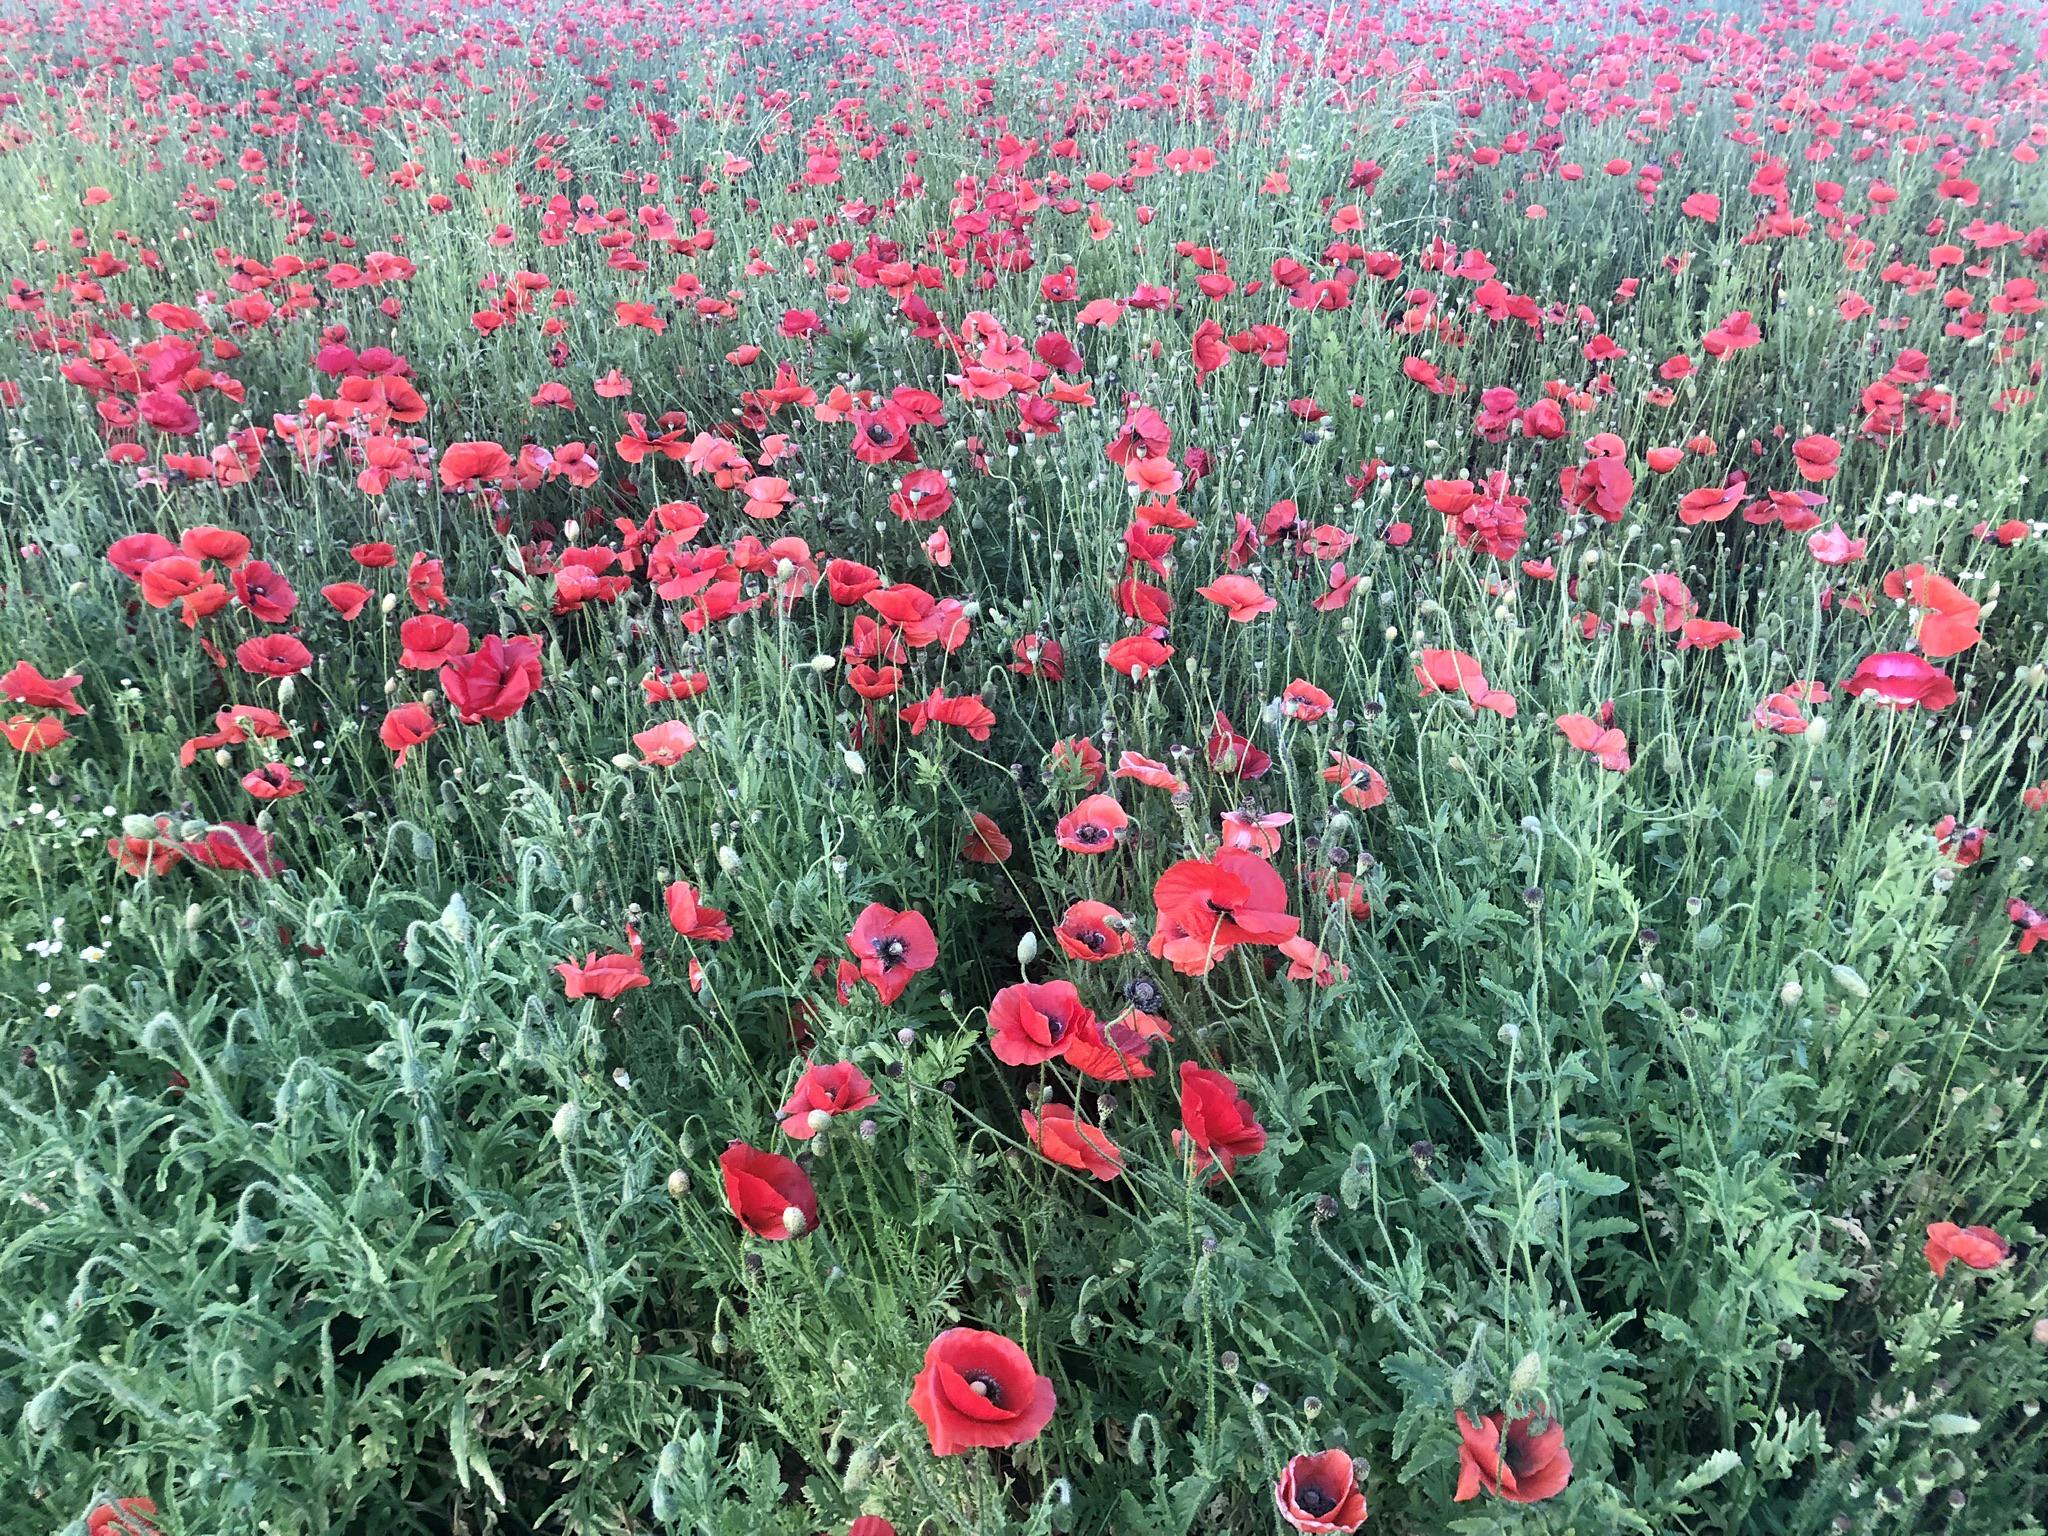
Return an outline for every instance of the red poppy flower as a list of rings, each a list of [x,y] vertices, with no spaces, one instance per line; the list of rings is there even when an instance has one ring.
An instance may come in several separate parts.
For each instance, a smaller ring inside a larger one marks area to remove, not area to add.
[[[2011,1244],[1991,1228],[1981,1225],[1962,1228],[1951,1222],[1944,1221],[1928,1225],[1924,1254],[1934,1275],[1938,1278],[1944,1277],[1949,1264],[1957,1260],[1973,1270],[1986,1271],[1999,1267],[2011,1252]]]
[[[470,636],[466,627],[438,614],[420,613],[406,619],[398,626],[401,643],[400,667],[413,670],[433,671],[468,654],[470,646]]]
[[[935,965],[939,951],[930,923],[923,915],[912,910],[900,912],[875,902],[863,909],[847,937],[847,945],[858,963],[861,975],[873,985],[883,1005],[893,1004],[902,994],[916,974]]]
[[[1013,850],[1012,842],[993,819],[980,812],[971,812],[969,818],[969,826],[962,845],[961,856],[966,862],[982,864],[1001,864],[1009,858]]]
[[[289,581],[273,567],[262,561],[251,561],[235,569],[232,577],[237,598],[259,621],[270,624],[281,624],[287,621],[296,607],[297,596]]]
[[[934,1455],[955,1455],[975,1447],[1002,1448],[1034,1440],[1050,1421],[1057,1403],[1052,1380],[1037,1373],[1022,1348],[1001,1334],[968,1328],[953,1328],[941,1333],[929,1346],[908,1403],[925,1426]]]
[[[95,1507],[88,1515],[86,1523],[87,1536],[156,1536],[158,1529],[152,1518],[158,1509],[152,1500],[146,1497],[127,1497]]]
[[[1081,1171],[1103,1182],[1111,1181],[1123,1172],[1122,1153],[1102,1130],[1079,1119],[1071,1106],[1047,1103],[1038,1115],[1023,1110],[1020,1117],[1027,1137],[1041,1156],[1056,1164]]]
[[[1888,652],[1872,655],[1859,662],[1852,677],[1842,684],[1843,690],[1854,697],[1868,697],[1880,705],[1904,711],[1918,706],[1935,713],[1954,703],[1958,695],[1953,680],[1919,656],[1900,652]]]
[[[1272,768],[1270,755],[1253,745],[1248,738],[1236,730],[1227,716],[1220,710],[1215,712],[1213,729],[1206,743],[1207,759],[1212,769],[1219,774],[1250,780],[1262,778]]]
[[[74,691],[83,681],[82,674],[71,674],[55,679],[46,677],[31,663],[22,660],[0,678],[0,696],[12,703],[46,709],[57,709],[74,716],[83,716],[87,711],[75,701]]]
[[[1274,1498],[1281,1516],[1300,1533],[1347,1533],[1356,1531],[1367,1519],[1367,1503],[1356,1485],[1356,1471],[1351,1455],[1339,1447],[1316,1454],[1297,1455],[1289,1461],[1276,1484]]]
[[[1013,643],[1014,659],[1010,665],[1011,672],[1025,676],[1037,676],[1049,682],[1062,681],[1064,670],[1064,649],[1058,642],[1036,634],[1030,634],[1021,637]]]
[[[157,837],[124,836],[108,839],[107,850],[121,872],[132,877],[160,876],[185,858],[184,850],[161,835]],[[157,822],[158,834],[169,834],[168,818],[158,817]]]
[[[60,717],[53,715],[40,715],[17,714],[0,721],[0,733],[15,750],[25,755],[35,755],[51,750],[70,737]]]
[[[1100,751],[1091,740],[1084,737],[1070,737],[1056,742],[1047,756],[1047,773],[1049,777],[1065,780],[1092,791],[1101,784],[1105,776],[1105,767]]]
[[[344,622],[352,622],[360,615],[373,593],[370,588],[354,582],[337,582],[324,585],[320,588],[321,597],[326,600]]]
[[[1187,792],[1186,784],[1165,765],[1135,752],[1122,751],[1113,778],[1135,780],[1149,787],[1163,790],[1170,794],[1183,794]]]
[[[115,541],[107,550],[107,560],[126,578],[139,581],[145,568],[157,561],[178,552],[178,546],[158,533],[144,532],[125,536]]]
[[[1626,735],[1617,728],[1604,727],[1589,717],[1579,714],[1568,714],[1557,717],[1556,726],[1572,746],[1594,758],[1602,768],[1617,772],[1626,772],[1631,765]]]
[[[1235,1083],[1224,1073],[1185,1060],[1180,1068],[1182,1126],[1172,1134],[1175,1149],[1190,1148],[1196,1172],[1214,1166],[1213,1179],[1229,1175],[1239,1158],[1256,1155],[1265,1148],[1266,1135]]]
[[[144,599],[151,607],[161,609],[177,604],[181,606],[181,620],[188,627],[195,627],[198,620],[219,611],[229,600],[229,592],[199,561],[181,554],[171,554],[150,562],[142,568],[137,579]]]
[[[1095,1016],[1081,1001],[1074,984],[1057,980],[1044,983],[1017,983],[1001,989],[992,1000],[988,1009],[992,1050],[998,1059],[1011,1066],[1032,1065],[1062,1056],[1075,1027],[1094,1022]]]
[[[250,824],[227,822],[215,824],[200,838],[181,842],[180,847],[186,858],[196,865],[224,872],[247,872],[267,879],[279,874],[286,867],[272,855],[270,835]]]
[[[1489,685],[1478,662],[1466,653],[1452,650],[1428,649],[1422,651],[1414,671],[1424,698],[1437,694],[1461,694],[1476,708],[1489,710],[1511,720],[1517,714],[1517,704],[1512,696]]]
[[[463,724],[475,724],[484,720],[503,721],[518,713],[543,682],[539,639],[528,636],[502,637],[489,634],[473,654],[444,664],[439,673],[442,689]]]
[[[1909,600],[1919,615],[1916,636],[1922,652],[1929,658],[1942,659],[1963,653],[1982,639],[1978,623],[1982,615],[1981,606],[1946,578],[1917,564],[1887,574],[1882,587],[1888,597]]]
[[[572,961],[559,962],[552,968],[563,978],[566,998],[573,1000],[588,997],[612,1002],[627,991],[652,985],[637,953],[599,955],[593,952],[580,963]]]
[[[677,881],[667,886],[664,893],[665,906],[673,928],[682,937],[701,942],[725,942],[733,937],[734,929],[725,911],[702,904],[699,891],[687,882]]]
[[[242,787],[254,798],[266,802],[293,797],[302,792],[308,787],[305,782],[296,778],[288,764],[274,761],[244,775],[241,781]]]
[[[1278,602],[1252,579],[1241,575],[1227,575],[1197,589],[1200,594],[1225,610],[1229,621],[1246,623],[1277,608]]]
[[[302,642],[288,634],[273,633],[253,637],[237,646],[235,653],[236,660],[243,670],[253,675],[275,678],[285,678],[299,675],[312,665],[313,656]]]
[[[432,737],[440,729],[426,705],[414,702],[398,705],[388,712],[379,729],[379,740],[396,754],[395,766],[402,769],[410,751]]]
[[[1572,1468],[1561,1425],[1532,1414],[1508,1423],[1503,1412],[1488,1413],[1475,1423],[1461,1409],[1458,1413],[1460,1476],[1453,1501],[1468,1501],[1484,1490],[1516,1503],[1535,1503],[1555,1496],[1568,1484]]]
[[[1136,945],[1130,930],[1130,921],[1109,904],[1095,900],[1081,900],[1069,907],[1054,932],[1063,951],[1071,958],[1090,963],[1116,958],[1131,951]]]
[[[850,1061],[809,1066],[778,1113],[782,1131],[794,1139],[807,1141],[827,1127],[833,1117],[860,1112],[880,1102],[869,1079]]]
[[[698,740],[690,726],[685,722],[673,720],[661,723],[635,734],[631,740],[649,766],[673,766],[697,746]]]
[[[1122,638],[1108,646],[1104,657],[1106,665],[1139,683],[1159,671],[1174,653],[1174,649],[1147,635]]]
[[[1333,749],[1330,753],[1332,764],[1321,772],[1324,782],[1339,786],[1337,795],[1345,804],[1360,810],[1371,809],[1385,802],[1388,796],[1388,788],[1382,776],[1370,764]]]
[[[735,1139],[719,1158],[728,1208],[748,1232],[771,1242],[799,1237],[816,1228],[819,1218],[817,1194],[808,1176],[796,1162],[782,1155],[761,1151]]]
[[[1112,795],[1090,795],[1057,823],[1056,836],[1059,845],[1071,851],[1086,855],[1102,854],[1114,850],[1130,820]]]
[[[1224,850],[1209,861],[1182,860],[1169,867],[1155,884],[1153,895],[1159,924],[1148,947],[1154,956],[1170,961],[1182,974],[1204,974],[1240,943],[1278,944],[1296,936],[1300,920],[1285,912],[1285,882],[1264,860],[1250,853]]]

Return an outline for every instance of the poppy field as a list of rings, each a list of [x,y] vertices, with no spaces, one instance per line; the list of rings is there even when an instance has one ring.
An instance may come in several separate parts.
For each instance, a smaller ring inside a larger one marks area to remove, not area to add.
[[[761,1536],[2041,1532],[2048,1505],[2048,418],[2048,10],[1764,1],[1717,10],[1539,0],[1396,9],[1278,0],[452,4],[452,0],[32,0],[0,17],[0,1168],[0,1530],[94,1536],[677,1532]]]

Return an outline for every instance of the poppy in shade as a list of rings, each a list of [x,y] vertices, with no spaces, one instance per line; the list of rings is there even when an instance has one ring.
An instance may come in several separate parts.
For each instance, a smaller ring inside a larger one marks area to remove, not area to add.
[[[799,1165],[787,1157],[757,1149],[735,1139],[721,1155],[720,1164],[728,1206],[745,1229],[766,1241],[782,1241],[801,1236],[818,1225],[818,1201],[812,1182]]]
[[[1288,1463],[1277,1482],[1273,1495],[1281,1516],[1300,1533],[1346,1533],[1356,1531],[1368,1516],[1366,1501],[1356,1485],[1356,1474],[1351,1454],[1337,1447],[1315,1454],[1296,1455]]]
[[[1950,1263],[1959,1261],[1972,1270],[1985,1271],[1998,1267],[2010,1253],[2011,1245],[1991,1228],[1981,1225],[1962,1228],[1951,1222],[1931,1223],[1927,1228],[1927,1239],[1923,1251],[1933,1273],[1938,1278],[1943,1277]]]
[[[1172,1133],[1175,1148],[1191,1147],[1196,1171],[1215,1166],[1217,1179],[1228,1175],[1239,1158],[1256,1155],[1265,1148],[1266,1134],[1230,1076],[1188,1060],[1180,1066],[1182,1128]]]
[[[1001,864],[1009,858],[1013,850],[1011,841],[994,820],[981,812],[971,812],[960,855],[965,862],[983,864]]]
[[[1453,1501],[1466,1502],[1485,1490],[1515,1503],[1535,1503],[1552,1497],[1567,1487],[1572,1468],[1561,1425],[1536,1414],[1509,1422],[1503,1412],[1488,1413],[1475,1422],[1461,1410],[1456,1415],[1461,1441],[1459,1452],[1460,1475]]]
[[[999,1333],[958,1327],[941,1333],[931,1342],[908,1403],[926,1428],[934,1455],[955,1455],[976,1447],[997,1448],[1019,1445],[1035,1438],[1051,1420],[1057,1402],[1052,1380],[1037,1373],[1022,1347]]]

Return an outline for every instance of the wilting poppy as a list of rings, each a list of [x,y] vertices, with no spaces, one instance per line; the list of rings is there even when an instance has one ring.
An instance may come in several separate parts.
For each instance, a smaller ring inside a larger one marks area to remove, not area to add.
[[[1071,1106],[1048,1103],[1035,1115],[1028,1110],[1021,1113],[1021,1123],[1034,1148],[1050,1162],[1085,1172],[1101,1182],[1115,1179],[1123,1170],[1122,1153],[1102,1130],[1079,1119]]]
[[[1037,1373],[1022,1348],[1001,1334],[969,1328],[953,1328],[939,1334],[929,1346],[908,1403],[925,1426],[934,1455],[954,1455],[976,1447],[1001,1448],[1031,1441],[1046,1427],[1056,1408],[1056,1395],[1050,1379]]]
[[[1572,1468],[1561,1425],[1532,1414],[1509,1422],[1501,1411],[1484,1415],[1475,1423],[1460,1409],[1456,1417],[1461,1440],[1459,1451],[1460,1475],[1453,1501],[1470,1500],[1486,1490],[1514,1503],[1534,1503],[1553,1497],[1568,1485]]]

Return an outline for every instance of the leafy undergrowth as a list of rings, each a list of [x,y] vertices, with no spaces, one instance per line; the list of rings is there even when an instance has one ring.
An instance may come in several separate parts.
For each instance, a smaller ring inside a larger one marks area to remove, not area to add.
[[[971,1533],[2038,1531],[2048,1496],[2043,1208],[2048,935],[2040,292],[2048,257],[2039,7],[1902,16],[1783,0],[1716,14],[1559,2],[1387,13],[1342,6],[674,5],[39,3],[0,28],[0,419],[0,665],[5,717],[0,1415],[9,1531]]]

